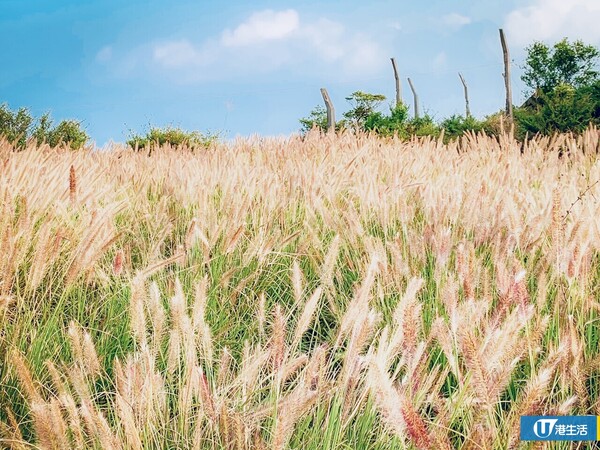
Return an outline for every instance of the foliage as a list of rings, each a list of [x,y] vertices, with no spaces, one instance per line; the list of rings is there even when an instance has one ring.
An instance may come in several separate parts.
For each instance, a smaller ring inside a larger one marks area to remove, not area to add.
[[[582,96],[587,96],[592,103],[593,107],[591,114],[594,123],[598,123],[600,120],[600,79],[590,85],[578,89],[578,94]]]
[[[54,129],[49,114],[44,114],[40,119],[38,124],[32,134],[39,145],[46,143],[53,147],[65,144],[69,146],[72,150],[76,150],[82,148],[88,140],[87,133],[81,127],[80,122],[73,120],[62,120]]]
[[[480,121],[472,116],[453,115],[441,122],[440,126],[444,131],[444,136],[446,140],[451,140],[461,137],[466,131],[477,132],[484,131],[484,122]]]
[[[576,88],[588,86],[598,80],[599,75],[596,65],[600,52],[594,46],[585,44],[580,40],[571,43],[565,38],[551,48],[545,44],[537,42],[526,48],[527,54],[522,80],[534,92],[539,90],[546,94],[551,92],[560,85],[569,85]]]
[[[385,115],[380,112],[372,112],[366,119],[364,125],[365,130],[373,131],[380,135],[389,136],[396,134],[400,137],[407,138],[406,127],[408,119],[408,108],[404,103],[390,108],[390,115]]]
[[[507,129],[507,125],[509,122],[507,118],[504,109],[497,112],[486,116],[482,122],[483,130],[487,135],[494,136],[499,136]]]
[[[537,108],[515,108],[515,117],[518,127],[518,137],[523,138],[528,134],[547,134],[570,131],[579,133],[586,129],[591,122],[598,121],[593,116],[596,110],[599,98],[593,98],[592,94],[589,89],[576,89],[570,85],[560,84],[550,93],[540,93],[537,99],[538,103]]]
[[[384,115],[380,112],[373,112],[365,119],[364,126],[365,131],[373,131],[380,135],[387,136],[395,135],[402,139],[407,139],[413,136],[439,136],[440,129],[431,116],[427,115],[419,118],[408,119],[408,108],[406,104],[401,104],[390,108],[390,115]]]
[[[362,91],[355,91],[345,99],[353,106],[350,110],[344,113],[344,117],[357,129],[364,130],[365,123],[370,115],[374,113],[381,102],[385,100],[385,95],[366,93]]]
[[[424,116],[418,118],[414,118],[409,121],[406,126],[406,131],[409,136],[415,136],[419,137],[426,136],[436,137],[440,135],[441,129],[439,126],[429,114],[425,114]]]
[[[600,52],[594,46],[584,44],[581,40],[570,43],[566,38],[550,47],[537,41],[527,48],[527,56],[522,79],[534,93],[525,104],[515,110],[515,126],[516,136],[521,139],[533,134],[550,134],[556,132],[581,132],[591,123],[600,123],[600,80],[596,65]],[[370,131],[383,136],[397,135],[400,139],[407,139],[413,136],[428,136],[437,137],[443,128],[446,142],[459,137],[467,131],[480,132],[498,136],[509,126],[501,112],[489,116],[482,120],[469,116],[454,115],[437,124],[430,115],[409,119],[407,105],[392,106],[388,115],[376,109],[386,97],[382,95],[356,91],[346,98],[351,103],[351,109],[342,114],[347,123],[338,122],[335,129],[340,129],[348,125],[355,130]],[[300,119],[303,134],[315,126],[324,131],[327,121],[325,108],[319,106],[311,111],[309,117]]]
[[[301,133],[305,134],[315,128],[325,131],[327,130],[327,112],[325,107],[318,105],[311,111],[308,117],[303,118],[299,119],[301,126]]]
[[[4,136],[10,143],[21,149],[25,147],[33,122],[33,118],[27,108],[21,108],[15,112],[11,111],[5,103],[0,106],[0,135]]]
[[[202,133],[198,131],[189,132],[179,128],[169,126],[164,128],[152,127],[144,136],[138,135],[132,135],[126,144],[130,147],[137,150],[150,149],[154,146],[160,147],[165,145],[169,145],[175,147],[186,147],[193,150],[199,148],[208,148],[217,141],[219,137],[218,133]]]
[[[0,135],[4,135],[17,149],[23,149],[30,138],[34,139],[38,146],[46,143],[53,147],[61,145],[68,145],[71,149],[76,150],[82,148],[88,140],[88,136],[82,128],[80,123],[74,120],[63,120],[55,127],[52,126],[52,120],[49,113],[44,114],[34,126],[34,120],[28,109],[22,108],[15,112],[11,111],[6,104],[0,105]]]
[[[596,64],[600,55],[598,49],[581,41],[570,43],[565,38],[551,48],[544,44],[537,42],[527,48],[527,56],[525,70],[522,79],[533,92],[530,98],[519,108],[515,108],[516,135],[522,139],[529,135],[540,133],[546,135],[558,132],[571,132],[580,133],[591,123],[598,123],[600,108],[600,82]]]

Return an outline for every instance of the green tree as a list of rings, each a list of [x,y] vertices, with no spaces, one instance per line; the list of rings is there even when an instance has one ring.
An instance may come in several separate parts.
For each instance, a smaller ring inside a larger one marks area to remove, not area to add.
[[[45,113],[34,125],[34,119],[27,108],[21,108],[15,112],[10,110],[6,104],[0,105],[0,135],[2,135],[16,148],[21,150],[24,149],[28,141],[32,138],[38,146],[45,142],[51,146],[67,145],[74,150],[82,148],[88,140],[88,136],[82,128],[80,122],[73,120],[63,120],[55,127],[52,126],[52,120],[49,114]]]
[[[479,132],[484,131],[484,123],[471,116],[452,115],[452,116],[442,121],[440,126],[444,131],[444,139],[446,142],[458,138],[468,131],[475,132]]]
[[[590,88],[581,88],[577,89],[567,84],[560,84],[549,94],[541,93],[538,98],[538,107],[533,110],[529,108],[515,108],[515,115],[518,124],[517,137],[523,138],[528,134],[534,134],[538,133],[547,134],[558,132],[581,132],[591,123],[598,120],[593,116],[597,113],[598,103],[598,97],[594,98]]]
[[[67,145],[73,150],[81,149],[85,145],[89,138],[87,134],[82,128],[80,122],[73,120],[63,120],[55,127],[52,126],[52,120],[47,112],[41,117],[31,135],[36,141],[38,145],[45,143],[53,147],[61,145]]]
[[[344,114],[344,117],[354,126],[358,129],[364,129],[365,124],[369,116],[375,112],[377,108],[386,98],[384,95],[367,93],[360,91],[356,91],[345,99],[350,102],[352,108]]]
[[[49,113],[44,113],[41,117],[32,133],[32,136],[36,141],[38,145],[41,145],[48,142],[48,136],[52,130],[52,120]]]
[[[373,112],[366,118],[363,129],[373,131],[380,135],[389,136],[396,135],[403,139],[407,139],[413,136],[439,136],[440,128],[435,122],[432,117],[428,115],[418,118],[408,119],[408,106],[401,104],[390,108],[390,115],[384,115],[379,112]]]
[[[327,115],[326,108],[319,105],[312,109],[308,117],[303,118],[299,119],[301,126],[301,133],[305,134],[310,131],[315,127],[323,131],[327,130]]]
[[[598,80],[599,74],[596,67],[597,61],[600,54],[597,48],[591,45],[586,45],[580,40],[571,43],[565,38],[551,47],[538,41],[526,48],[527,56],[524,68],[524,72],[521,78],[533,92],[540,91],[544,93],[550,92],[559,85],[570,85],[576,88],[590,85]]]
[[[384,136],[391,136],[395,134],[402,138],[407,138],[408,107],[404,103],[390,108],[390,115],[385,115],[380,112],[372,112],[366,119],[364,125],[365,130],[373,131]]]
[[[519,108],[515,108],[516,129],[517,137],[522,138],[531,134],[549,134],[557,132],[581,132],[591,123],[597,123],[600,115],[600,77],[597,67],[600,52],[593,46],[584,44],[581,40],[570,43],[566,38],[550,47],[538,41],[527,48],[527,56],[522,79],[532,91],[531,97]]]
[[[5,103],[0,106],[0,135],[4,136],[11,144],[20,149],[25,147],[33,122],[33,118],[27,108],[21,108],[15,112],[11,111]]]
[[[425,114],[424,116],[418,118],[414,118],[410,120],[407,124],[407,130],[408,136],[427,136],[438,137],[441,131],[439,126],[429,114]]]

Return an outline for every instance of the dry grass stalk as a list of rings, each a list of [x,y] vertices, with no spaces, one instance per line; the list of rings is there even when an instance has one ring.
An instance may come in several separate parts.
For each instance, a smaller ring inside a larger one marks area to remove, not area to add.
[[[10,407],[7,407],[5,411],[8,419],[8,426],[0,422],[0,444],[5,445],[10,449],[21,450],[28,448],[25,442],[18,423]]]
[[[421,306],[418,302],[416,296],[424,284],[424,280],[420,278],[413,278],[410,281],[403,296],[399,302],[394,312],[394,320],[397,325],[397,337],[393,337],[394,345],[400,347],[407,355],[413,355],[416,349],[422,321],[421,316]]]
[[[333,279],[336,263],[339,255],[341,242],[340,236],[336,235],[332,241],[326,254],[321,269],[321,284],[325,287],[325,291],[328,296],[329,301],[332,311],[337,312],[337,306],[332,301],[331,293],[334,289]]]
[[[285,348],[286,326],[286,320],[284,316],[280,305],[275,305],[273,316],[273,321],[271,335],[271,355],[274,372],[278,372],[282,366],[286,352]]]
[[[447,449],[459,431],[465,433],[465,447],[499,449],[514,444],[515,417],[524,412],[583,413],[599,406],[589,387],[597,369],[596,356],[587,336],[600,308],[592,298],[598,240],[596,186],[563,217],[563,206],[579,196],[588,181],[600,178],[596,155],[599,131],[588,130],[583,137],[536,138],[519,147],[509,135],[497,140],[473,134],[447,146],[436,140],[389,141],[348,134],[281,141],[259,139],[235,142],[221,152],[178,153],[165,148],[147,156],[125,151],[78,155],[76,175],[71,153],[52,150],[11,152],[0,142],[0,287],[0,319],[10,340],[23,324],[21,312],[42,310],[37,294],[60,295],[65,286],[93,280],[100,288],[87,291],[92,301],[103,284],[124,282],[123,275],[133,272],[129,317],[135,345],[133,351],[115,363],[115,393],[96,392],[90,381],[102,371],[89,334],[75,326],[71,332],[73,366],[47,365],[53,388],[41,390],[22,356],[10,354],[8,364],[19,380],[31,416],[8,419],[3,438],[20,442],[19,421],[30,420],[40,447],[141,448],[175,446],[247,448],[286,447],[299,422],[315,404],[326,405],[344,391],[341,432],[362,418],[366,396],[371,395],[382,423],[410,447]],[[273,308],[271,331],[267,332],[267,301],[263,293],[258,300],[258,338],[250,337],[238,364],[227,349],[213,359],[223,334],[210,333],[215,306],[208,294],[208,278],[201,281],[190,309],[182,285],[169,275],[175,294],[165,302],[155,282],[146,290],[147,278],[173,264],[187,275],[215,274],[220,306],[247,307],[245,295],[274,274],[281,258],[292,257],[291,284],[294,304],[287,315],[280,304]],[[320,295],[325,295],[334,319],[325,311],[332,338],[324,344],[317,333],[306,338],[320,307]],[[534,368],[514,401],[498,406],[512,380],[526,368]],[[427,306],[416,299],[419,274],[442,291],[428,290]],[[312,276],[299,268],[317,266],[321,287],[303,304]],[[396,311],[389,311],[387,301],[409,283]],[[258,268],[231,287],[230,282],[245,264]],[[362,273],[353,297],[345,292],[356,273]],[[372,437],[386,446],[386,433],[375,425]],[[202,255],[198,273],[193,248],[198,244]],[[384,328],[378,320],[391,312],[394,320]],[[526,287],[538,283],[534,305]],[[451,249],[457,249],[455,270],[449,265]],[[118,239],[123,249],[106,258]],[[448,361],[432,359],[439,347]],[[68,197],[64,187],[66,170],[70,178]],[[547,354],[553,340],[562,344]],[[316,351],[303,354],[305,342]],[[560,159],[552,152],[567,148]],[[135,273],[133,263],[147,266]],[[189,210],[198,217],[188,224]],[[562,183],[559,172],[573,183]],[[482,180],[472,184],[475,171]]]
[[[230,353],[227,347],[223,347],[219,361],[217,375],[216,386],[223,386],[229,384],[232,378],[232,368],[233,358]]]
[[[72,165],[71,164],[69,171],[69,199],[71,203],[71,205],[75,205],[77,198],[77,178],[74,166]]]
[[[71,347],[74,354],[74,360],[80,370],[92,379],[97,377],[100,373],[101,367],[95,347],[88,332],[84,332],[72,321],[69,326],[68,333],[71,343]]]
[[[374,359],[369,362],[369,366],[365,380],[369,390],[373,393],[375,405],[382,415],[382,419],[387,426],[403,440],[406,436],[406,422],[401,410],[398,406],[402,404],[402,399],[382,366],[382,362]]]
[[[303,278],[302,272],[299,265],[298,261],[294,260],[292,267],[292,284],[294,296],[294,305],[296,306],[300,304],[304,292],[303,283],[304,283]]]
[[[31,269],[29,275],[29,288],[33,291],[39,286],[48,268],[54,261],[57,255],[56,251],[52,252],[52,241],[51,222],[47,222],[42,225],[42,227],[38,233],[38,238],[36,244],[36,250],[31,265]]]
[[[206,321],[206,310],[208,297],[207,293],[208,285],[208,276],[205,276],[200,283],[196,284],[195,297],[192,313],[192,327],[199,341],[203,351],[202,356],[206,361],[212,362],[213,358],[213,350],[211,329]]]
[[[24,388],[24,392],[30,403],[42,404],[43,400],[34,383],[32,375],[23,356],[16,350],[13,350],[9,356],[12,367],[18,377],[22,387]]]
[[[112,270],[113,275],[117,277],[121,276],[123,272],[124,268],[124,261],[125,257],[123,249],[119,249],[115,254],[113,261]]]
[[[300,342],[302,337],[308,328],[318,307],[322,292],[322,288],[318,287],[307,301],[301,314],[297,322],[294,332],[291,347],[293,349],[297,348]]]
[[[507,428],[510,432],[507,448],[516,448],[519,438],[517,422],[521,416],[528,415],[543,415],[542,406],[546,398],[548,390],[557,366],[564,354],[566,348],[563,347],[556,350],[548,358],[545,364],[530,379],[519,402],[512,411],[512,418],[508,420]]]
[[[281,450],[285,449],[288,441],[292,433],[295,424],[317,400],[318,394],[316,390],[308,389],[302,384],[280,401],[280,405],[277,407],[276,422],[273,438],[272,445],[273,450]]]
[[[261,292],[259,296],[258,303],[258,312],[257,316],[258,328],[259,338],[262,340],[266,334],[265,323],[266,325],[266,297],[264,293],[265,292]]]
[[[138,274],[133,279],[131,284],[130,315],[130,324],[133,336],[137,345],[143,347],[147,345],[146,330],[146,318],[144,310],[144,303],[146,303],[146,292],[144,283],[145,279],[142,274]]]

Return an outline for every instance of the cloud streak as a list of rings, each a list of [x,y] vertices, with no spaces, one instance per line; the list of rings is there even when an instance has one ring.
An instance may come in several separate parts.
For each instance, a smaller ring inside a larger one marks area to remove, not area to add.
[[[218,36],[196,43],[188,39],[168,40],[153,44],[151,48],[153,66],[159,69],[179,69],[186,81],[195,81],[211,77],[227,77],[234,73],[239,76],[244,75],[270,72],[283,68],[295,69],[305,74],[311,71],[317,72],[335,67],[342,75],[356,74],[361,75],[377,72],[387,61],[386,53],[380,44],[365,34],[346,29],[341,23],[324,18],[305,22],[295,9],[281,11],[266,10],[253,13],[244,21],[233,28],[224,29]]]
[[[454,30],[458,30],[464,26],[469,24],[472,22],[471,18],[457,13],[451,13],[442,17],[442,23],[446,26]]]
[[[196,64],[200,62],[202,58],[201,54],[187,39],[181,39],[183,40],[170,41],[154,46],[152,51],[154,61],[160,65],[166,67],[174,68],[184,66],[192,63]]]
[[[221,43],[225,46],[249,46],[257,43],[285,39],[289,37],[300,28],[300,23],[299,14],[293,9],[278,12],[271,10],[267,10],[255,13],[250,16],[247,21],[241,24],[232,31],[227,29],[222,33]]]
[[[596,44],[600,43],[600,28],[598,24],[600,20],[600,2],[596,0],[534,0],[530,5],[518,8],[508,14],[505,21],[505,28],[507,32],[507,38],[512,42],[519,45],[526,45],[535,40],[550,41],[556,41],[568,36],[573,39],[582,39],[587,42]]]

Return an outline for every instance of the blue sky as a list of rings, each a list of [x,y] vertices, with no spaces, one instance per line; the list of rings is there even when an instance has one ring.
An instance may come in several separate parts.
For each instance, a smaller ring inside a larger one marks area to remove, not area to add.
[[[468,82],[472,113],[480,117],[503,107],[502,57],[497,28],[505,28],[513,61],[513,87],[515,104],[522,102],[524,86],[519,79],[524,47],[536,39],[551,43],[564,37],[584,39],[588,43],[600,45],[600,0],[525,0],[341,1],[315,2],[265,1],[51,0],[0,0],[0,103],[8,103],[12,110],[25,105],[37,116],[48,110],[56,120],[78,118],[99,146],[110,140],[124,141],[131,131],[143,132],[150,126],[177,126],[187,129],[221,131],[228,137],[257,133],[265,135],[288,134],[298,130],[298,119],[323,102],[318,88],[327,87],[339,115],[349,106],[343,98],[356,90],[385,94],[390,101],[394,96],[394,81],[389,57],[396,57],[403,80],[403,98],[412,103],[406,77],[410,75],[419,93],[421,108],[437,119],[464,111],[463,91],[457,73],[462,72]]]

